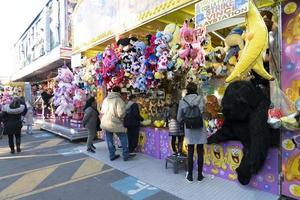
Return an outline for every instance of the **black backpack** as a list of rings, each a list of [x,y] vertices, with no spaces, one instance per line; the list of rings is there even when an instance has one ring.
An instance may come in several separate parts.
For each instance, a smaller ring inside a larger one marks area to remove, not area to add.
[[[182,100],[186,103],[187,103],[188,106],[185,113],[184,114],[183,122],[184,122],[187,129],[195,129],[202,128],[203,126],[203,121],[201,112],[198,106],[199,105],[192,105],[188,103],[185,99]]]

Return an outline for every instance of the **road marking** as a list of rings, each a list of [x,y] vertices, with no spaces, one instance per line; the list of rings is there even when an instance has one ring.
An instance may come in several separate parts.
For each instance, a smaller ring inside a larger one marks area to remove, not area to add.
[[[51,154],[44,154],[32,155],[16,156],[12,156],[0,157],[0,160],[4,160],[17,159],[28,158],[41,157],[45,157],[56,156],[60,156],[63,154],[59,153],[55,153]]]
[[[0,193],[0,199],[8,198],[14,196],[19,195],[30,192],[35,188],[43,181],[54,171],[56,170],[58,166],[54,166],[56,167],[52,167],[43,169],[29,173],[26,174],[17,180],[8,187],[1,192]]]
[[[32,136],[35,138],[43,138],[52,137],[56,137],[52,134],[48,133],[40,133],[38,134],[33,134]]]
[[[57,145],[63,141],[65,141],[59,138],[54,138],[56,139],[52,139],[46,142],[41,144],[35,148],[33,148],[33,150],[46,148],[53,147],[57,146]]]
[[[41,144],[34,148],[28,148],[24,150],[23,148],[22,152],[24,153],[25,152],[31,152],[35,150],[39,150],[41,149],[55,147],[62,146],[67,144],[69,143],[65,143],[59,144],[65,140],[60,139],[56,138],[58,139],[54,139],[48,140],[50,139],[44,140],[28,142],[23,144],[21,144],[21,148],[27,147],[31,145],[29,144],[41,142],[45,141],[45,142]],[[9,152],[9,148],[7,147],[5,148],[0,148],[0,156],[8,153]]]
[[[129,197],[134,200],[142,200],[147,198],[159,192],[161,190],[153,186],[135,178],[131,176],[129,176],[125,178],[112,183],[111,184],[112,187],[118,191]]]
[[[64,156],[68,156],[76,154],[78,154],[84,152],[77,147],[76,148],[72,147],[70,148],[60,149],[55,152],[57,152]]]
[[[39,143],[47,141],[49,141],[49,137],[48,139],[44,139],[32,141],[21,143],[22,146],[29,146],[29,144]]]
[[[25,174],[30,173],[41,170],[41,169],[45,169],[49,168],[56,167],[72,163],[87,159],[85,156],[84,158],[82,158],[78,159],[65,162],[51,165],[41,168],[30,170],[24,171],[22,172],[9,175],[0,177],[0,181],[4,179],[10,178],[12,177],[19,176]]]
[[[92,174],[82,177],[74,179],[69,180],[62,183],[51,186],[36,190],[33,191],[28,193],[15,196],[14,196],[9,199],[14,200],[15,200],[29,196],[33,195],[47,191],[60,187],[76,182],[90,178],[98,175],[103,174],[110,172],[114,170],[115,169],[111,168],[109,169]]]
[[[105,163],[100,162],[90,158],[89,158],[87,159],[86,159],[74,174],[71,179],[76,179],[85,176],[89,176],[87,175],[93,174],[97,172],[102,171],[104,164]]]
[[[20,157],[22,156],[10,156],[4,157],[1,155],[7,155],[9,151],[9,150],[7,147],[6,150],[2,152],[1,151],[0,149],[0,160],[3,159]],[[21,148],[23,153],[28,152],[26,153],[30,152],[34,153],[37,152],[36,150],[40,150],[43,148],[29,148],[24,150],[22,147],[24,145],[21,145]],[[56,145],[56,147],[67,145],[69,143],[64,143]],[[64,155],[61,153],[57,154],[48,154],[51,155]],[[73,155],[76,153],[70,154],[66,153],[67,156],[67,154],[69,155]],[[78,150],[76,154],[80,153],[83,151],[78,152]],[[38,157],[38,155],[34,156],[37,157]],[[27,157],[29,156],[27,155],[26,155]],[[39,152],[41,151],[38,151]]]

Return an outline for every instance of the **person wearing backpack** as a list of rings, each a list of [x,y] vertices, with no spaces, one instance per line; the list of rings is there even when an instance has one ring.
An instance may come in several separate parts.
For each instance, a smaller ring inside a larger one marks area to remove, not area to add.
[[[192,182],[193,180],[193,165],[194,149],[196,145],[197,150],[198,162],[198,181],[202,181],[203,177],[202,173],[203,163],[204,150],[203,146],[207,141],[207,133],[204,127],[203,128],[203,123],[202,114],[204,110],[204,102],[203,97],[197,94],[197,85],[194,83],[189,83],[187,86],[187,93],[185,97],[181,101],[180,99],[177,117],[177,121],[184,124],[185,136],[188,147],[188,171],[186,175],[187,181]]]
[[[124,119],[124,127],[128,128],[127,129],[128,142],[129,152],[130,153],[134,153],[134,152],[138,145],[139,134],[140,124],[143,119],[140,115],[139,107],[137,103],[136,102],[136,96],[134,95],[130,95],[129,98],[129,100],[126,106],[126,113]]]

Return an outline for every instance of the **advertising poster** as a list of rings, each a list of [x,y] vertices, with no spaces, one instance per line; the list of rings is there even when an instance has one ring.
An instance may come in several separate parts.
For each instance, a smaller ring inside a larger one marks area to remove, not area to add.
[[[283,92],[294,102],[300,97],[300,1],[296,0],[290,0],[292,1],[287,1],[282,4],[282,54],[281,77],[281,84]],[[282,190],[282,194],[286,196],[291,197],[295,199],[300,199],[300,132],[293,132],[287,131],[283,133],[282,148],[282,169],[283,175]]]
[[[242,14],[248,12],[249,6],[249,1],[247,0],[234,0],[230,1],[224,0],[203,0],[195,5],[195,12],[196,28],[199,28],[204,26],[208,26],[222,21]]]

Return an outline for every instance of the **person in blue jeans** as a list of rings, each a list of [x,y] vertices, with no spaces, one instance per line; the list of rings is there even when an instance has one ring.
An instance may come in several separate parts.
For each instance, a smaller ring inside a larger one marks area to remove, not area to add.
[[[121,93],[121,88],[116,85],[103,101],[101,111],[102,115],[101,122],[101,129],[105,131],[107,144],[109,152],[110,160],[112,161],[120,157],[120,155],[116,154],[116,149],[114,143],[114,134],[116,134],[120,140],[123,150],[123,160],[126,161],[130,158],[135,156],[135,154],[129,154],[128,144],[128,140],[126,132],[126,129],[123,124],[123,120],[125,115],[125,111],[126,105],[121,96],[120,91]]]

